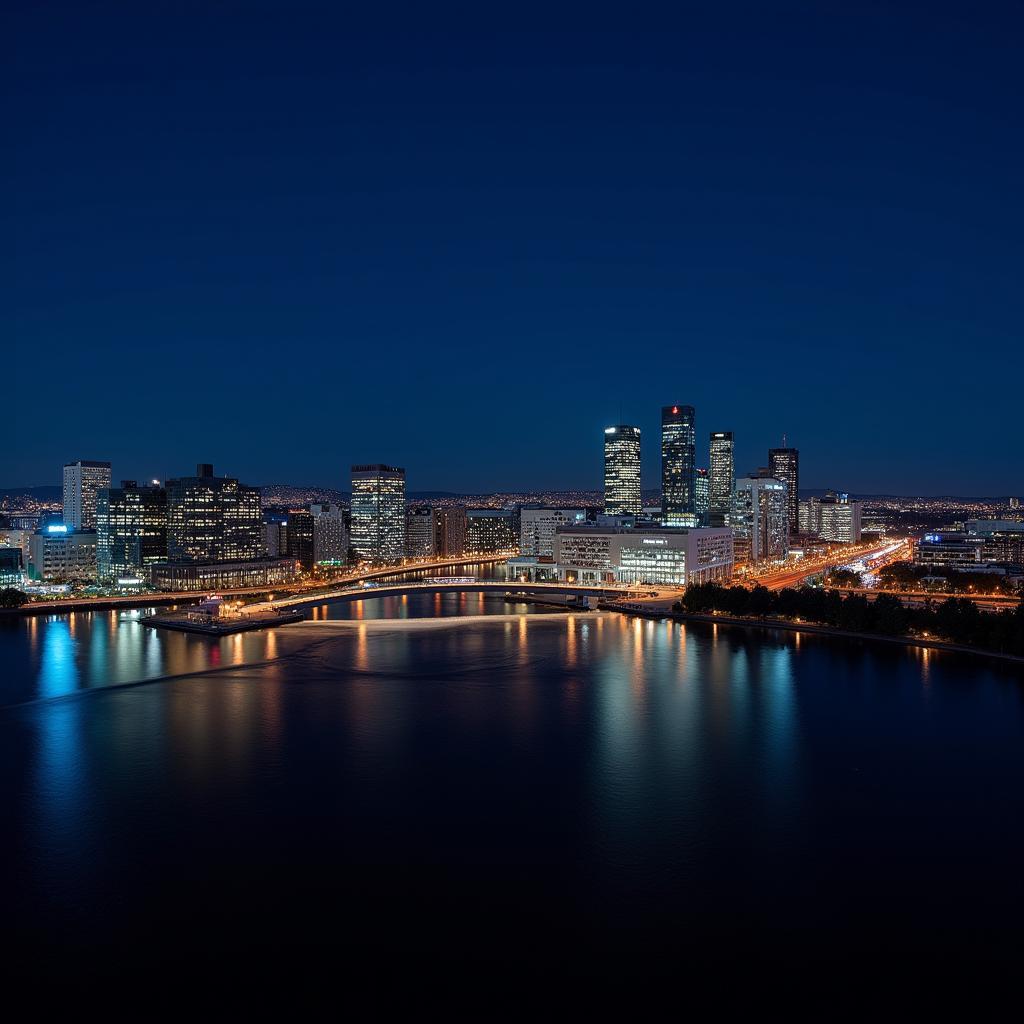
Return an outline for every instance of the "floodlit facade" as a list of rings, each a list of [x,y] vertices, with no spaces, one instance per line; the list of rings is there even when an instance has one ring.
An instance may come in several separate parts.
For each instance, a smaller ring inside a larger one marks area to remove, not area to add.
[[[605,428],[604,441],[604,486],[605,498],[604,511],[609,514],[642,514],[640,429],[636,426],[617,425]]]
[[[661,482],[662,488],[661,521],[666,526],[693,525],[696,511],[695,454],[695,409],[685,404],[661,407]]]
[[[534,508],[522,507],[520,511],[520,535],[519,546],[520,554],[524,556],[551,557],[554,552],[556,531],[561,527],[580,524],[586,521],[587,514],[585,509],[546,508]]]
[[[167,560],[168,507],[166,490],[157,484],[139,486],[137,482],[126,480],[117,488],[105,488],[97,494],[97,577],[102,582],[113,582],[119,579],[148,579],[152,565]]]
[[[468,509],[466,513],[466,554],[495,554],[514,551],[518,543],[512,510],[483,508],[485,509]]]
[[[81,460],[63,465],[63,522],[68,526],[69,531],[96,530],[97,492],[111,485],[111,466],[109,462]]]
[[[831,491],[820,497],[814,497],[800,501],[798,507],[798,530],[801,535],[817,537],[835,543],[859,543],[862,537],[862,502],[850,501],[849,494]]]
[[[276,587],[291,580],[295,576],[296,562],[289,558],[276,559],[265,558],[254,560],[208,564],[180,563],[174,564],[162,563],[153,566],[151,573],[152,585],[160,590],[175,592],[211,592],[228,589]]]
[[[708,524],[713,527],[725,527],[731,510],[735,477],[733,433],[729,430],[710,433],[708,484],[709,498]]]
[[[199,464],[195,477],[183,477],[166,482],[168,515],[167,556],[169,562],[195,564],[237,562],[258,559],[263,555],[265,538],[259,489],[241,484],[236,478],[214,477],[211,464]]]
[[[400,563],[405,554],[405,472],[403,468],[378,464],[352,465],[351,530],[351,545],[361,560],[382,564]]]
[[[733,573],[733,537],[729,528],[652,527],[648,529],[612,528],[588,525],[562,528],[557,532],[555,559],[558,578],[566,582],[593,583],[659,584],[683,586],[714,581],[727,581]]]
[[[769,449],[768,455],[769,459],[768,472],[769,476],[786,484],[787,490],[787,513],[790,534],[795,534],[799,528],[799,451],[794,448],[783,447]]]
[[[747,477],[736,480],[729,523],[734,535],[736,561],[752,564],[767,561],[779,561],[788,557],[789,539],[787,488],[784,482],[762,477]]]

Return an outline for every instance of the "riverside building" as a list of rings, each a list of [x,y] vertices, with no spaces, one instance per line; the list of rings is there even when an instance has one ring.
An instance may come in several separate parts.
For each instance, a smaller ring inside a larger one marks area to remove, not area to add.
[[[544,508],[523,507],[520,511],[520,524],[519,547],[521,556],[553,557],[554,552],[556,530],[562,527],[584,523],[587,517],[586,509]]]
[[[654,527],[650,528],[604,527],[595,524],[565,527],[556,534],[555,559],[558,579],[568,582],[591,583],[658,584],[683,586],[714,581],[727,581],[733,574],[733,533],[727,528]]]
[[[466,514],[466,554],[496,554],[515,551],[517,539],[514,522],[514,516],[512,510],[484,508],[480,509],[467,509]]]
[[[124,480],[120,487],[100,489],[97,498],[97,577],[102,582],[114,582],[120,579],[148,580],[153,565],[167,560],[168,507],[166,490],[157,483],[141,486],[134,480]]]
[[[352,465],[351,476],[351,544],[360,560],[381,564],[393,564],[401,562],[405,554],[405,469],[381,464]]]

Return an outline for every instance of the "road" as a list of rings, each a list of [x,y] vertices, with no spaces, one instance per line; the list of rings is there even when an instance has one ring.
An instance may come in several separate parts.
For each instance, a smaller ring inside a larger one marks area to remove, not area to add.
[[[863,563],[873,571],[890,562],[908,558],[907,542],[897,542],[889,541],[842,552],[831,552],[825,557],[801,560],[798,564],[784,567],[779,570],[744,579],[743,583],[748,586],[761,585],[773,591],[800,586],[808,578],[819,575],[828,569],[851,564],[855,562]]]

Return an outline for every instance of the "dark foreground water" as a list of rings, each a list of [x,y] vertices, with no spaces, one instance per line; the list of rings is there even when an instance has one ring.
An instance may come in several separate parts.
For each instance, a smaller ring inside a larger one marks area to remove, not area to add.
[[[299,963],[330,977],[489,974],[617,979],[674,974],[688,965],[859,963],[866,957],[966,958],[1009,965],[1020,955],[1024,903],[1024,690],[1019,669],[964,657],[820,638],[582,614],[517,615],[497,597],[453,595],[381,599],[319,608],[310,622],[216,641],[147,629],[128,612],[0,622],[0,792],[3,802],[5,931],[16,939],[3,961],[21,971],[130,973],[139,970],[279,970]]]

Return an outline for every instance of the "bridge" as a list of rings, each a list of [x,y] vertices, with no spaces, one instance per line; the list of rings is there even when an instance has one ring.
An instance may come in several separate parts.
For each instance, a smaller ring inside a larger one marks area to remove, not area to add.
[[[471,592],[476,593],[495,593],[525,600],[563,595],[567,597],[593,597],[610,602],[638,595],[636,590],[623,586],[544,582],[529,583],[500,580],[476,580],[468,582],[416,580],[368,587],[351,585],[324,593],[282,597],[266,603],[266,607],[281,608],[305,606],[337,601],[356,601],[415,593]],[[646,588],[640,593],[650,599],[651,588]]]

